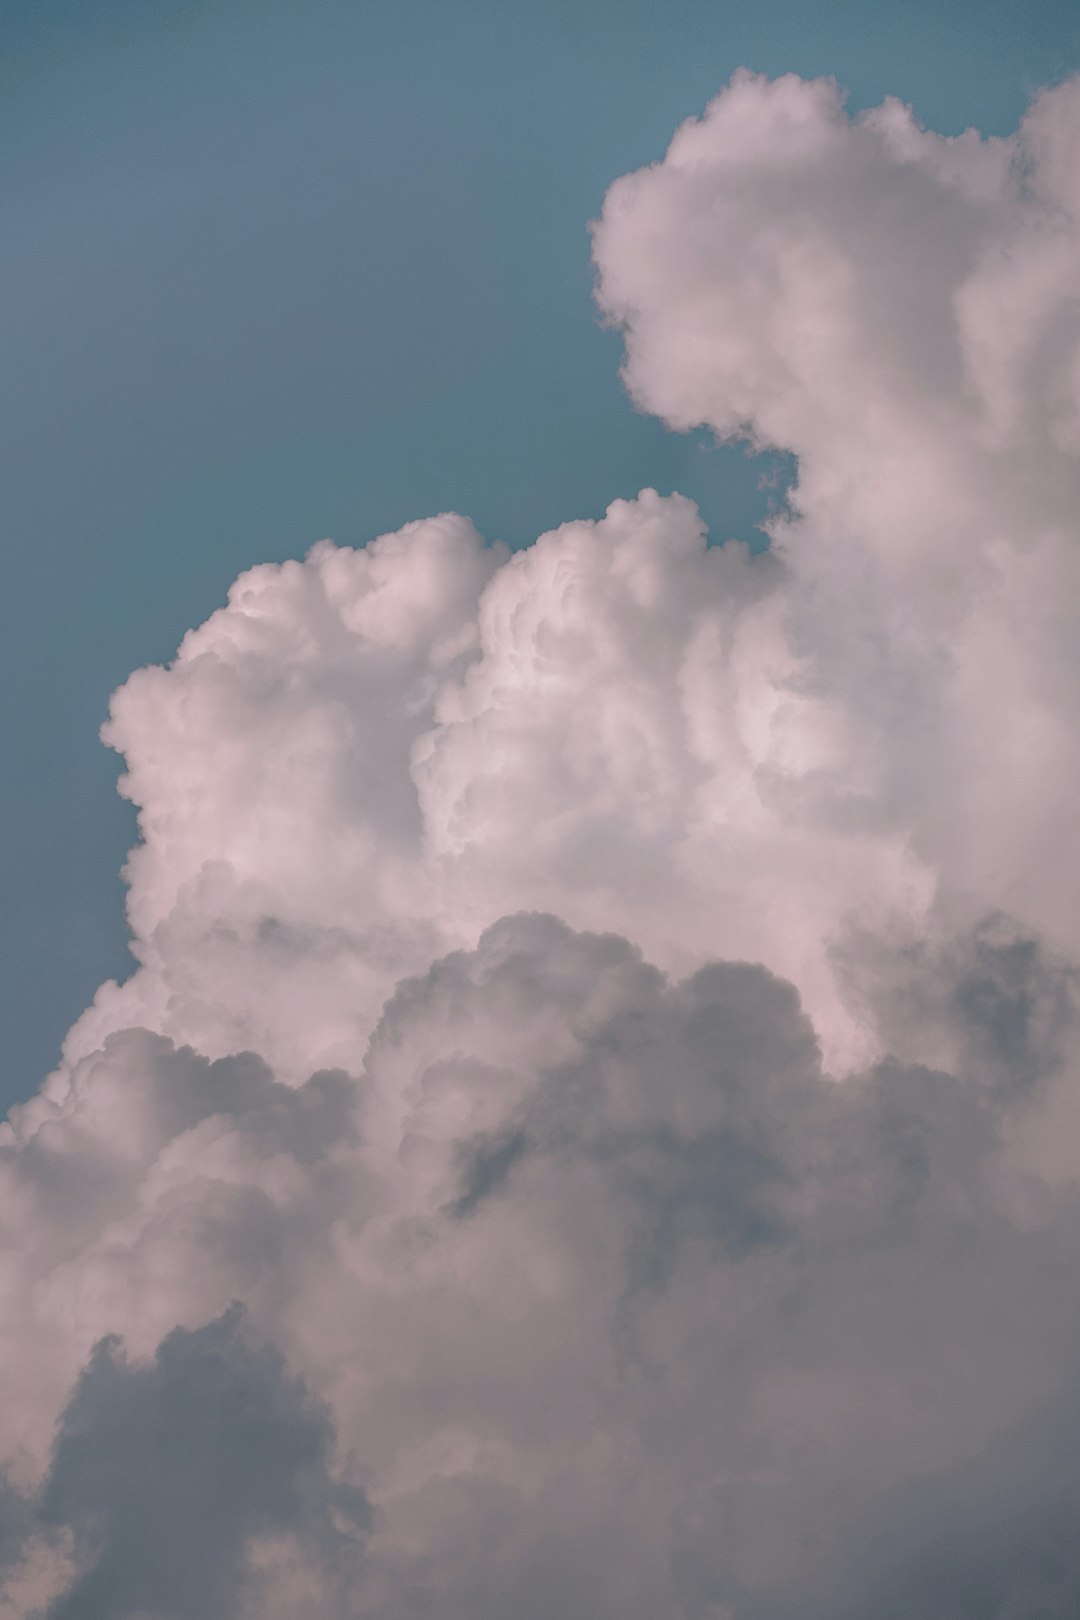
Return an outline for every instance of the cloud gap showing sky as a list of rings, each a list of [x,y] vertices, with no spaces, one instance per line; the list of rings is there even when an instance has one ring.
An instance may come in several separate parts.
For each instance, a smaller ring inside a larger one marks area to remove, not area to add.
[[[1076,998],[1080,400],[1080,79],[1038,95],[1014,136],[935,136],[896,100],[852,116],[834,82],[739,74],[655,163],[614,182],[592,231],[598,310],[621,335],[629,396],[668,426],[794,458],[796,476],[761,548],[711,544],[693,502],[649,490],[510,552],[452,513],[417,521],[356,550],[321,541],[304,559],[250,568],[167,666],[139,669],[115,695],[104,740],[120,753],[141,836],[125,868],[135,974],[102,986],[37,1096],[13,1110],[0,1142],[5,1415],[0,1428],[0,1616],[49,1620],[347,1620],[529,1620],[1067,1620],[1079,1607],[1080,1053]]]

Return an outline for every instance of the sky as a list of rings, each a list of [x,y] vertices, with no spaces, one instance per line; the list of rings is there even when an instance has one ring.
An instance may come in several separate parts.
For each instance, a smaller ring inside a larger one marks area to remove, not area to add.
[[[14,6],[5,12],[9,326],[9,706],[8,1109],[0,1140],[0,1620],[847,1620],[1072,1620],[1079,1611],[1080,1267],[1080,640],[1080,73],[1075,19],[1063,8],[877,11],[549,6]]]
[[[856,109],[896,94],[939,131],[1013,129],[1032,91],[1080,66],[1080,18],[1070,0],[1006,2],[928,4],[640,3],[333,3],[11,0],[3,7],[4,417],[0,471],[9,584],[3,594],[3,947],[4,1103],[27,1097],[58,1059],[60,1038],[103,979],[130,971],[119,870],[135,828],[114,787],[118,763],[97,741],[110,693],[137,665],[169,659],[186,629],[219,604],[232,577],[255,562],[298,555],[323,536],[356,545],[415,517],[453,509],[512,546],[648,485],[697,499],[716,539],[751,535],[789,470],[782,458],[760,467],[738,449],[710,450],[708,434],[678,436],[634,409],[618,382],[618,339],[595,319],[587,229],[613,176],[657,158],[678,123],[701,108],[738,67],[836,76]]]

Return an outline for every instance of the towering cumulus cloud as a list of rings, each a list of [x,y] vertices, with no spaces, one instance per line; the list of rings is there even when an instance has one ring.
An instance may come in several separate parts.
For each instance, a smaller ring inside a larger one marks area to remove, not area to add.
[[[654,166],[615,183],[593,232],[601,311],[625,334],[627,388],[664,421],[793,452],[798,476],[764,552],[707,543],[693,505],[647,491],[510,556],[456,516],[418,522],[357,552],[322,543],[303,561],[251,570],[165,669],[140,670],[116,696],[105,739],[124,754],[142,836],[127,869],[137,972],[102,992],[68,1037],[63,1066],[4,1129],[0,1543],[7,1620],[540,1620],[1065,1620],[1080,1611],[1080,1036],[1076,1014],[1080,752],[1080,81],[1041,96],[1013,139],[938,138],[895,102],[851,120],[834,85],[740,75]]]

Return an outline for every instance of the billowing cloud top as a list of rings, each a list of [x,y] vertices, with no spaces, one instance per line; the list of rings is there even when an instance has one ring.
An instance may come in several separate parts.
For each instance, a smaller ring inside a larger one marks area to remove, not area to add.
[[[452,515],[418,522],[357,552],[322,543],[303,561],[249,571],[166,669],[140,670],[116,696],[105,738],[124,753],[142,838],[127,867],[137,973],[98,992],[39,1097],[13,1113],[2,1147],[4,1366],[0,1551],[8,1620],[245,1620],[566,1615],[568,1620],[1066,1620],[1080,1604],[1076,1263],[1080,1260],[1080,1048],[1074,1015],[1080,645],[1075,634],[1080,434],[1080,82],[1040,96],[1014,139],[932,136],[895,102],[851,120],[834,85],[741,76],[646,170],[617,181],[593,230],[600,307],[624,333],[629,391],[667,421],[794,452],[798,478],[764,553],[708,544],[692,504],[648,491],[511,556]]]

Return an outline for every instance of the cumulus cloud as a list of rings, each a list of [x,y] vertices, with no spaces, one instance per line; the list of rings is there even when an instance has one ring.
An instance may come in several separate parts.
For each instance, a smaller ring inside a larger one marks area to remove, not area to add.
[[[304,561],[249,571],[166,669],[140,670],[115,697],[106,740],[124,753],[142,838],[127,867],[137,973],[100,991],[38,1097],[13,1112],[0,1145],[5,1382],[0,1542],[8,1617],[199,1616],[481,1620],[550,1615],[683,1620],[1065,1620],[1080,1600],[1071,1500],[1076,1496],[1080,1078],[1072,920],[1080,895],[1072,832],[1080,660],[1073,628],[1080,403],[1078,84],[1042,95],[1013,139],[932,136],[896,103],[850,119],[833,84],[739,76],[653,167],[615,183],[594,230],[600,308],[626,335],[626,381],[637,402],[671,422],[794,452],[798,477],[764,552],[708,543],[692,503],[648,491],[511,556],[454,516],[420,521],[357,552],[322,543]]]
[[[1004,908],[1070,949],[1077,898],[1069,809],[1077,788],[1075,633],[1078,380],[1080,376],[1078,197],[1070,162],[1080,128],[1080,88],[1074,80],[1037,101],[1014,139],[940,138],[921,129],[898,102],[849,120],[834,85],[740,75],[704,116],[679,130],[663,163],[616,183],[595,232],[601,306],[626,333],[626,381],[638,402],[680,428],[700,424],[794,451],[799,463],[790,516],[773,525],[774,552],[787,577],[768,602],[773,641],[754,640],[762,661],[756,690],[763,797],[827,832],[899,840],[941,908]],[[920,889],[894,895],[898,910],[928,898]]]

